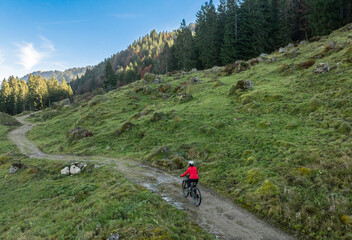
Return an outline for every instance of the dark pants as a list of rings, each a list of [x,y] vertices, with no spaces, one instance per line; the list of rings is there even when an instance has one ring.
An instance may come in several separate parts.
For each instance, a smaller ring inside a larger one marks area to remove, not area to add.
[[[195,186],[197,185],[198,181],[198,179],[189,179],[188,178],[187,183],[189,189],[191,185],[191,182],[195,182],[196,183]]]

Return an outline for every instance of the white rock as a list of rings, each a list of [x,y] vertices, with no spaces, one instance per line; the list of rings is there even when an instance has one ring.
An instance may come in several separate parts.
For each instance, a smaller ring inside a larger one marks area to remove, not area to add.
[[[74,175],[77,174],[81,172],[81,168],[75,165],[71,165],[70,169],[70,173]]]
[[[286,53],[287,52],[287,48],[280,48],[279,51],[279,53]]]
[[[265,53],[261,53],[260,56],[260,57],[264,58],[268,56],[269,55]]]
[[[61,170],[61,174],[66,175],[70,174],[70,170],[69,167],[66,167]]]
[[[261,57],[259,57],[257,58],[258,62],[263,62],[265,60]]]

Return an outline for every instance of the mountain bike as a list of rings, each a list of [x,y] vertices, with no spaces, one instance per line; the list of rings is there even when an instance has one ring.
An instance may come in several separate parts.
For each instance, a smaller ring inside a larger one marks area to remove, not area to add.
[[[182,189],[183,195],[186,199],[187,198],[189,194],[193,199],[193,201],[194,205],[198,207],[201,203],[201,194],[200,190],[196,187],[197,183],[193,182],[191,182],[191,189],[189,190],[187,185],[187,181],[189,178],[188,176],[182,183]]]

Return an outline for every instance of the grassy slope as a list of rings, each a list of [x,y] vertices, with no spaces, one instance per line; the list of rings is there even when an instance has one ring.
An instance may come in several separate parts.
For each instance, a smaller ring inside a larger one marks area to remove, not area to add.
[[[352,33],[345,27],[320,41],[298,46],[299,56],[293,57],[276,52],[268,56],[277,58],[277,62],[273,63],[262,62],[249,70],[229,76],[223,76],[219,78],[225,85],[214,88],[214,75],[208,71],[194,73],[175,80],[173,76],[163,78],[175,88],[197,74],[203,83],[189,85],[185,91],[193,95],[194,99],[188,102],[180,104],[177,96],[170,91],[166,101],[157,90],[159,85],[148,84],[154,90],[150,95],[134,91],[144,84],[140,81],[102,96],[98,96],[89,102],[55,110],[48,109],[32,121],[42,121],[28,136],[47,152],[60,152],[130,157],[171,169],[182,168],[189,159],[196,160],[202,182],[216,189],[248,208],[279,223],[284,227],[314,239],[351,239],[352,195],[351,191],[352,177],[352,146],[350,130],[352,107],[351,95],[352,85],[352,65],[349,60],[352,56],[352,47],[350,40]],[[77,126],[81,126],[93,132],[95,136],[70,143],[66,137],[66,132]],[[229,88],[239,80],[251,80],[254,84],[253,89],[228,98]],[[324,54],[323,59],[317,59],[311,68],[280,71],[286,66],[292,66],[308,60],[320,53]],[[332,68],[330,72],[325,74],[314,74],[313,71],[318,63],[328,63]],[[125,121],[130,121],[136,126],[116,137],[115,132]],[[334,49],[326,52],[322,51],[332,41],[343,43],[343,50]],[[170,146],[171,154],[152,154],[160,146]],[[156,111],[167,115],[157,122],[150,121]],[[139,113],[140,117],[134,117]]]
[[[43,160],[28,159],[18,153],[18,149],[6,139],[7,127],[0,125],[0,230],[0,239],[107,239],[115,229],[122,235],[123,239],[214,239],[197,226],[191,223],[186,214],[169,205],[160,197],[141,187],[134,185],[114,170],[107,167],[95,168],[89,163],[86,171],[76,176],[60,176],[60,170],[68,164]],[[28,167],[13,175],[8,174],[11,164],[20,159]]]

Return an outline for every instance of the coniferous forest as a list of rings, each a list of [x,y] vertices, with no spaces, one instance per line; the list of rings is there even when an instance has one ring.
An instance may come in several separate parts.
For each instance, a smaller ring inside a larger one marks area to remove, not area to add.
[[[292,42],[303,40],[308,40],[313,37],[325,35],[338,28],[352,21],[352,0],[346,0],[221,0],[219,5],[215,6],[212,1],[205,3],[196,14],[196,23],[187,25],[185,20],[182,20],[180,28],[176,31],[158,33],[154,30],[131,44],[126,50],[120,52],[105,60],[92,69],[87,71],[85,75],[71,82],[72,90],[77,93],[83,93],[102,87],[109,90],[143,78],[146,72],[161,74],[177,70],[187,71],[193,68],[202,69],[230,64],[238,60],[247,60],[257,56],[262,53],[269,53],[280,47]]]
[[[1,87],[0,92],[0,111],[13,115],[18,114],[26,110],[39,110],[45,107],[50,106],[51,103],[68,98],[73,95],[71,87],[66,83],[65,79],[62,80],[61,85],[56,78],[48,79],[43,78],[39,76],[34,75],[30,75],[27,82],[18,78],[12,77],[14,76],[9,77],[8,81],[4,80]]]

